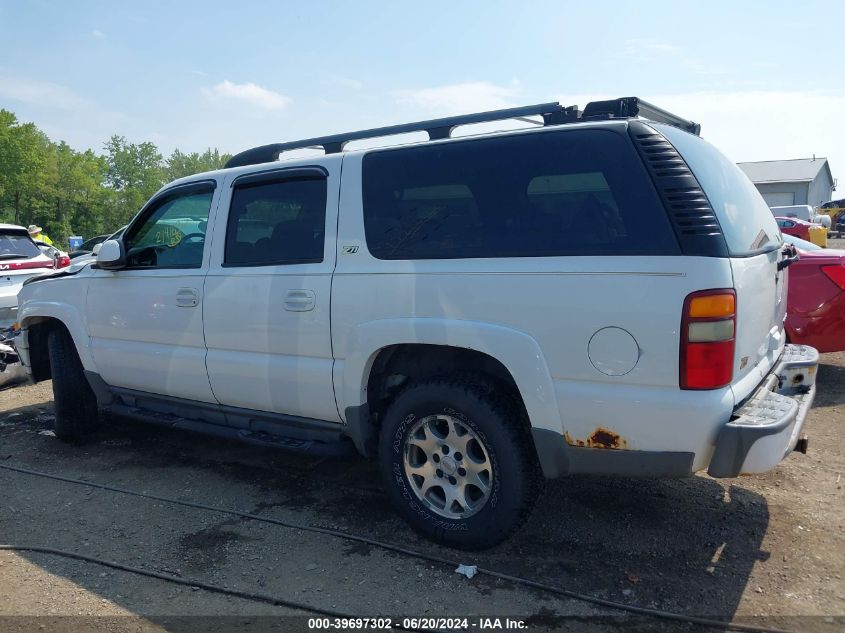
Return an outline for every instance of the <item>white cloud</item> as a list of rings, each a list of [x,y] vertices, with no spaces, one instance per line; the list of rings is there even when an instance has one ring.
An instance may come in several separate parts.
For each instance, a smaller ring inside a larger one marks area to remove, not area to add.
[[[60,109],[78,109],[90,106],[90,102],[69,88],[55,83],[0,74],[0,98],[38,106],[47,106]]]
[[[394,91],[394,97],[399,105],[425,110],[439,116],[443,116],[506,108],[514,105],[511,100],[517,93],[518,81],[509,86],[497,85],[489,82],[479,81],[426,88]]]
[[[724,75],[728,73],[728,69],[722,65],[710,62],[697,57],[685,57],[680,60],[680,66],[685,70],[701,75]]]
[[[845,137],[835,131],[842,128],[837,123],[845,110],[845,91],[759,91],[706,92],[657,96],[647,100],[702,124],[702,135],[736,161],[772,160],[818,156],[828,156],[834,174],[839,173],[845,175]]]
[[[291,98],[250,82],[241,84],[235,83],[225,79],[211,88],[203,88],[203,94],[210,99],[232,99],[242,101],[263,109],[275,110],[282,109],[291,103]]]
[[[331,82],[340,87],[353,90],[360,90],[364,87],[364,83],[356,79],[332,74],[329,77]]]
[[[105,38],[105,34],[101,31],[96,29],[91,32],[91,36],[97,39],[101,39]]]
[[[135,119],[121,112],[108,109],[92,99],[79,94],[69,87],[55,83],[8,74],[0,67],[0,104],[14,111],[19,121],[33,121],[48,137],[57,142],[63,140],[78,150],[93,149],[98,152],[102,150],[102,143],[114,133],[134,136],[128,132],[137,124]]]
[[[626,55],[628,56],[648,54],[655,54],[666,55],[678,52],[680,47],[668,43],[647,39],[628,39],[623,42],[623,48]]]

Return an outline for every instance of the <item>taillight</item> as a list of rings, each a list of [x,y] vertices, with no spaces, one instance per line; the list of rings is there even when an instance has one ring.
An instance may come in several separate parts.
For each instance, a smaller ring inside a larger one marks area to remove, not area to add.
[[[69,266],[71,262],[69,255],[63,255],[58,257],[57,264],[57,268],[61,268]]]
[[[728,385],[732,381],[735,349],[736,310],[736,292],[732,289],[720,289],[694,292],[687,296],[684,303],[681,327],[680,368],[680,388],[689,390],[714,389]]]
[[[845,266],[841,265],[828,265],[821,267],[822,272],[834,283],[841,289],[845,291]]]

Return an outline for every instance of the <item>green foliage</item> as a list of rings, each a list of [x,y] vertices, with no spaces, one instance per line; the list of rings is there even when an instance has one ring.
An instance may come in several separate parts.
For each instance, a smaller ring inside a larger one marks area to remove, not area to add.
[[[221,168],[230,157],[210,148],[202,153],[186,154],[177,149],[165,160],[153,142],[131,143],[121,136],[112,136],[104,145],[105,154],[99,155],[90,149],[79,153],[63,142],[53,143],[32,123],[20,123],[14,113],[0,109],[0,221],[23,225],[38,224],[61,248],[66,248],[69,235],[80,235],[86,238],[112,232],[127,223],[156,191],[167,182],[197,173]]]
[[[198,173],[215,170],[222,168],[230,156],[225,154],[221,155],[217,149],[208,149],[201,154],[195,152],[190,154],[182,153],[177,147],[167,160],[164,169],[166,181],[170,181]]]

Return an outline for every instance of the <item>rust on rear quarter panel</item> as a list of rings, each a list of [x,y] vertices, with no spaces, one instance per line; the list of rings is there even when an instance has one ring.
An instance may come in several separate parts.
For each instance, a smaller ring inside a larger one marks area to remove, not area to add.
[[[627,449],[627,441],[617,433],[602,427],[598,427],[587,440],[573,438],[567,431],[564,435],[565,440],[570,446],[579,447],[585,447],[601,449]]]

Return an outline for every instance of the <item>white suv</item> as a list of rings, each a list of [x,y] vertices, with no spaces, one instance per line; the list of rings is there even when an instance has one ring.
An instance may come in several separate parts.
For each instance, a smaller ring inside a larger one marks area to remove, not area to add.
[[[784,330],[787,266],[796,258],[755,187],[735,165],[697,135],[698,126],[633,98],[590,103],[584,111],[548,104],[256,148],[233,157],[226,169],[181,179],[160,190],[132,221],[121,239],[104,242],[95,265],[26,285],[20,295],[20,356],[36,381],[53,377],[57,436],[75,442],[96,429],[99,408],[175,427],[302,451],[337,452],[350,445],[379,463],[388,497],[411,525],[438,542],[462,548],[485,548],[502,540],[527,519],[543,479],[573,473],[676,477],[704,470],[719,478],[770,470],[794,448],[806,447],[801,428],[813,398],[818,355],[813,348],[786,345]],[[452,139],[452,128],[467,123],[539,115],[537,127]],[[430,141],[378,149],[342,151],[348,140],[425,129]],[[279,152],[318,145],[325,155],[278,162]]]
[[[46,254],[38,244],[32,240],[26,228],[16,225],[0,223],[0,331],[11,327],[16,320],[18,303],[17,296],[25,281],[35,276],[52,273],[54,269],[67,265],[69,261],[57,249],[53,248],[54,256]]]

